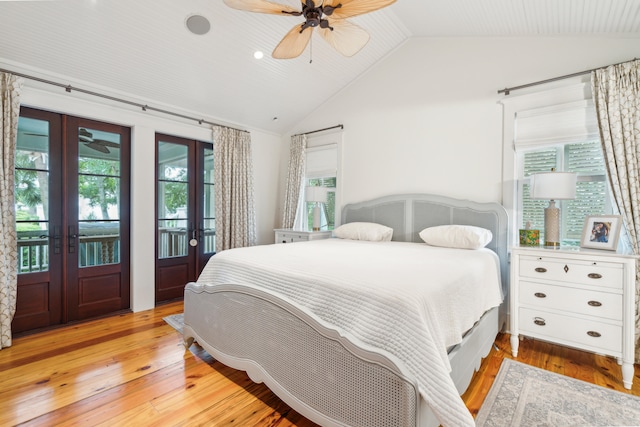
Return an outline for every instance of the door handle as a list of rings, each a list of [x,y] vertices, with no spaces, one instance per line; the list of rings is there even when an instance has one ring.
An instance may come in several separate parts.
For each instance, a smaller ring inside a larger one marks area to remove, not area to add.
[[[80,237],[86,237],[86,235],[84,234],[76,234],[74,226],[69,226],[68,229],[68,253],[75,253],[76,251],[76,240]]]
[[[197,246],[198,244],[198,229],[195,228],[193,222],[189,222],[189,228],[188,233],[189,231],[191,233],[191,237],[189,241],[189,245],[193,247]]]
[[[62,237],[61,233],[60,226],[54,226],[53,229],[53,234],[43,234],[38,237],[43,238],[47,238],[51,240],[52,238],[53,242],[53,253],[58,255],[61,251],[62,241]]]

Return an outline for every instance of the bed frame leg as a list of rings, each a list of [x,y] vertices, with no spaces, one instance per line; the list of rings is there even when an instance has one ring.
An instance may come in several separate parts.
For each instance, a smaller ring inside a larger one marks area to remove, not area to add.
[[[185,350],[189,348],[193,344],[194,340],[194,337],[187,337],[189,338],[185,338],[183,342],[185,349]]]

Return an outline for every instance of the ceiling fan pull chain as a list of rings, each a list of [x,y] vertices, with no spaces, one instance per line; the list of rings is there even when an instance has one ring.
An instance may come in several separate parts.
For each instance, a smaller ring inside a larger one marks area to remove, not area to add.
[[[313,37],[311,37],[309,41],[310,45],[309,43],[310,60],[309,62],[310,64],[312,63],[312,59],[313,41]]]

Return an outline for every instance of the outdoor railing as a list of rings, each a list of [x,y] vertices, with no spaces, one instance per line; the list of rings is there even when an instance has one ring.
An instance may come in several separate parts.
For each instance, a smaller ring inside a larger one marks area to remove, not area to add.
[[[120,239],[118,234],[92,234],[91,231],[83,231],[83,235],[79,236],[79,243],[78,247],[79,255],[79,266],[82,267],[117,263],[120,261],[119,252],[119,247]],[[18,274],[46,271],[49,269],[49,254],[50,256],[49,238],[40,231],[17,232],[18,242]]]
[[[184,228],[160,228],[158,231],[159,246],[158,244],[158,258],[164,258],[186,256],[190,240],[188,230]],[[211,229],[206,229],[201,232],[202,240],[197,243],[204,245],[203,249],[204,253],[211,253],[215,252],[215,230]]]
[[[79,266],[84,267],[116,263],[120,263],[120,238],[115,229],[100,230],[100,234],[95,232],[99,230],[82,230],[82,234],[79,238],[78,250],[79,254]],[[45,235],[45,231],[21,231],[17,232],[18,242],[18,274],[47,271],[49,267],[49,238]],[[159,240],[158,257],[163,258],[187,255],[189,241],[186,229],[175,228],[164,228],[159,230]],[[215,230],[204,230],[200,244],[204,245],[204,253],[215,253]],[[67,250],[65,244],[62,250]]]

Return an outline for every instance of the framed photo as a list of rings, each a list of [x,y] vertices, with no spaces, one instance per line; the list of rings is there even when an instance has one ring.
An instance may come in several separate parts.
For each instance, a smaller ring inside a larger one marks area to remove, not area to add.
[[[605,250],[616,250],[617,248],[622,222],[622,217],[619,215],[599,215],[595,216],[587,216],[585,220],[580,246],[584,248],[600,249]]]

